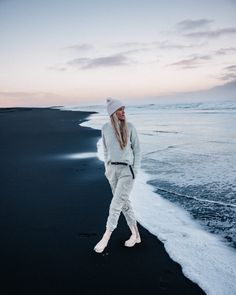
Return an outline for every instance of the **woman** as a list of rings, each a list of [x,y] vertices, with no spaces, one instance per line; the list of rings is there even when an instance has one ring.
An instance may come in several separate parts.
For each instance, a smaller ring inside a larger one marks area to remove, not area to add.
[[[139,233],[133,210],[129,199],[129,195],[133,187],[134,182],[140,164],[141,154],[139,141],[136,129],[131,123],[126,121],[125,112],[125,106],[121,101],[109,98],[107,100],[107,110],[110,117],[110,122],[105,123],[102,128],[102,138],[104,155],[105,173],[111,187],[113,197],[110,206],[106,226],[106,230],[102,238],[93,249],[98,253],[102,253],[107,245],[113,231],[117,226],[118,221],[121,211],[124,215],[131,232],[131,237],[125,242],[125,246],[130,247],[134,246],[136,243],[140,243],[141,239]]]

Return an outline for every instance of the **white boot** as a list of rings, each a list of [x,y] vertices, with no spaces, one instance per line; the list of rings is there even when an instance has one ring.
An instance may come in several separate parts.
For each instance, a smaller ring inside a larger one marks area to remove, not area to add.
[[[98,253],[102,253],[105,248],[107,245],[109,240],[112,233],[111,231],[107,229],[104,234],[101,240],[98,242],[94,248],[94,250]]]
[[[132,234],[129,240],[125,241],[125,246],[128,247],[132,247],[137,243],[141,243],[141,240],[137,226],[137,225],[130,227],[131,232]]]
[[[138,228],[137,224],[136,223],[135,228],[137,239],[137,243],[141,243],[141,239]]]

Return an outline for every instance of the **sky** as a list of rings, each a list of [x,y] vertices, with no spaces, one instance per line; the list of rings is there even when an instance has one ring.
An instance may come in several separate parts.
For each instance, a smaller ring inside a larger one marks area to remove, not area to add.
[[[30,106],[75,105],[95,103],[104,103],[106,97],[112,97],[132,102],[142,102],[146,100],[158,101],[162,97],[178,94],[205,90],[234,81],[236,77],[236,0],[155,0],[115,0],[84,1],[76,0],[0,0],[0,106]]]

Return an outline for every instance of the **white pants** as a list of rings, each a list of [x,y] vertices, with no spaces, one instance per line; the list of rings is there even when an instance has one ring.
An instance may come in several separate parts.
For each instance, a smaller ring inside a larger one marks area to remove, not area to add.
[[[121,211],[124,215],[126,220],[129,227],[135,226],[136,222],[133,210],[129,199],[129,195],[133,187],[134,181],[131,171],[129,166],[121,165],[116,165],[108,164],[106,169],[105,174],[110,184],[113,196],[110,204],[109,211],[109,215],[107,220],[106,227],[108,229],[112,232],[117,226],[117,225]]]

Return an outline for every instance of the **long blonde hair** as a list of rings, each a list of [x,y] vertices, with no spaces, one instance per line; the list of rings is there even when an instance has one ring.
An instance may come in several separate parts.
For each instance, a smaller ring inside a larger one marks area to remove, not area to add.
[[[128,142],[129,134],[128,126],[127,124],[126,117],[124,121],[119,120],[116,114],[116,112],[114,112],[110,117],[112,126],[115,132],[116,137],[120,145],[121,149],[124,149],[126,146]]]

